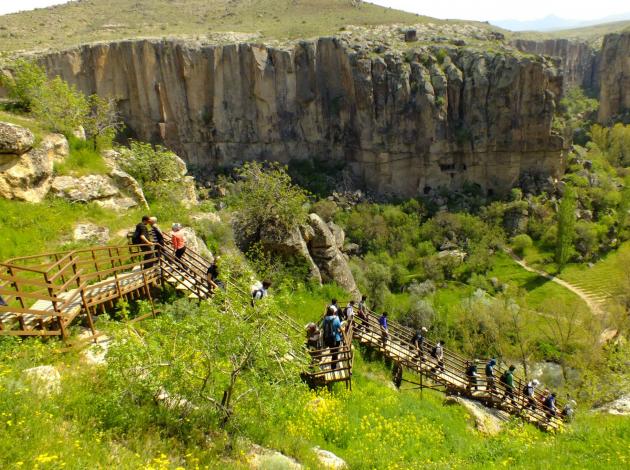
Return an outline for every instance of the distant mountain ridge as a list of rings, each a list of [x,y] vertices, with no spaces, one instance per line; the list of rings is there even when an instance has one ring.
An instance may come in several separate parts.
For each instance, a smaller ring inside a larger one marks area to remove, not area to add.
[[[620,14],[612,15],[594,20],[585,21],[562,18],[555,15],[549,15],[540,19],[523,21],[510,19],[505,20],[494,21],[490,24],[513,31],[555,31],[593,26],[620,21],[630,20],[630,12]]]

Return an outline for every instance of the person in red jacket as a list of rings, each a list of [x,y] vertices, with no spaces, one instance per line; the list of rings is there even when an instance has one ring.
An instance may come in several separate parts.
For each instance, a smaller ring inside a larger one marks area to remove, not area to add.
[[[181,231],[182,226],[178,223],[174,223],[172,226],[172,235],[171,239],[176,258],[181,262],[186,250],[186,244],[183,233]]]

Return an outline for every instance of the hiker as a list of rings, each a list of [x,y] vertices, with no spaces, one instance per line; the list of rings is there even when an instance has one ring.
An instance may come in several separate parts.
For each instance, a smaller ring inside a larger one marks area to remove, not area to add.
[[[486,379],[486,390],[492,393],[496,391],[494,372],[494,368],[497,363],[496,359],[492,358],[486,365],[485,369]]]
[[[392,380],[396,388],[396,389],[400,389],[402,383],[403,377],[403,368],[400,364],[396,363],[395,363],[393,368],[392,371]]]
[[[164,245],[164,237],[161,231],[157,225],[157,217],[151,216],[149,219],[150,230],[149,232],[150,236],[150,240],[161,247],[165,246]]]
[[[309,350],[316,350],[320,349],[321,331],[315,323],[311,322],[305,326],[306,331],[307,341],[306,343]]]
[[[478,361],[476,360],[471,362],[467,360],[467,367],[465,372],[468,383],[467,387],[467,391],[472,392],[473,390],[476,391],[478,390],[478,385],[477,380],[478,374],[477,367]]]
[[[348,328],[349,328],[353,321],[354,317],[354,308],[355,302],[354,300],[350,300],[343,312],[344,317],[347,322]]]
[[[367,296],[363,295],[358,305],[357,313],[357,317],[360,319],[359,325],[364,324],[367,328],[368,320],[367,307],[365,303],[367,299]],[[362,326],[358,326],[359,329]]]
[[[417,357],[423,360],[425,359],[424,352],[424,344],[425,338],[424,336],[428,330],[426,327],[421,327],[421,329],[416,331],[415,335],[412,339],[412,345],[416,348],[416,353],[415,357]]]
[[[135,245],[140,245],[140,250],[145,253],[143,267],[144,269],[152,267],[154,263],[146,261],[153,258],[154,256],[153,242],[151,240],[150,229],[151,229],[149,216],[145,215],[142,219],[141,223],[137,224],[132,239],[132,243]]]
[[[186,251],[186,244],[183,233],[181,230],[182,226],[178,223],[174,223],[172,226],[172,233],[171,240],[175,255],[176,258],[185,269],[186,265],[183,263],[182,258]]]
[[[550,393],[544,400],[543,404],[545,408],[545,411],[548,419],[551,420],[551,418],[556,416],[557,412],[555,403],[556,401],[556,394],[554,393]]]
[[[219,272],[217,264],[220,258],[217,256],[213,259],[212,263],[208,266],[206,274],[209,288],[212,293],[213,288],[214,290],[215,285],[221,289],[225,291],[225,285],[222,281],[218,279],[219,275]]]
[[[265,280],[261,283],[257,282],[252,287],[251,296],[252,294],[252,306],[254,306],[255,301],[262,299],[268,295],[268,290],[272,284],[269,280]]]
[[[433,348],[431,352],[432,357],[436,359],[437,363],[436,367],[432,368],[433,372],[436,372],[438,368],[443,372],[445,371],[444,362],[444,348],[445,342],[441,339]]]
[[[562,410],[561,415],[563,419],[564,420],[568,422],[572,421],[574,416],[575,410],[575,408],[577,404],[575,400],[569,400],[565,405]]]
[[[336,369],[337,365],[336,363],[338,356],[337,352],[341,342],[341,323],[336,311],[331,305],[327,310],[327,311],[323,321],[323,327],[324,345],[331,350],[332,354],[331,359],[331,369]]]
[[[383,348],[385,348],[389,335],[387,319],[388,313],[384,312],[378,320],[380,328],[382,344],[383,344]]]
[[[537,408],[537,405],[535,397],[535,389],[539,386],[540,382],[536,379],[534,379],[526,384],[523,390],[523,393],[527,401],[527,408],[534,410]]]
[[[326,312],[329,308],[332,308],[338,316],[339,314],[339,308],[337,304],[337,299],[332,297],[331,302],[327,307],[327,308]]]
[[[511,365],[508,370],[503,373],[500,378],[501,383],[504,385],[505,392],[503,396],[501,401],[503,401],[508,397],[513,404],[515,403],[514,388],[514,380],[513,373],[516,368],[514,365]]]

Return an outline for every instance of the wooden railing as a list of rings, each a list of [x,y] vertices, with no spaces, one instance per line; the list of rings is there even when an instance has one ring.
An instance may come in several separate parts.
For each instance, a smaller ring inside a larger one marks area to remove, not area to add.
[[[417,357],[417,348],[412,342],[415,331],[388,319],[388,339],[383,343],[380,327],[378,321],[379,317],[372,312],[367,312],[367,322],[356,316],[356,336],[377,347],[399,364],[415,372],[428,376],[431,380],[444,386],[447,391],[470,397],[485,402],[490,405],[499,407],[512,414],[528,413],[531,420],[545,427],[557,428],[561,426],[562,420],[558,411],[563,406],[558,402],[555,413],[543,404],[543,394],[539,389],[534,392],[534,407],[529,409],[530,401],[522,392],[525,382],[515,376],[513,391],[513,400],[505,398],[506,387],[498,380],[505,370],[495,366],[494,388],[488,388],[484,372],[485,362],[479,372],[474,385],[466,374],[466,369],[473,361],[445,348],[441,368],[435,358],[431,357],[431,352],[436,345],[432,340],[425,338],[421,357]]]

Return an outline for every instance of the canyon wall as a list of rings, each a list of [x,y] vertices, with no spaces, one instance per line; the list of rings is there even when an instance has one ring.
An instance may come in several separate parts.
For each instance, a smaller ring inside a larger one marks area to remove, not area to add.
[[[140,40],[85,46],[44,56],[40,59],[50,75],[60,75],[86,92],[115,98],[130,132],[139,138],[166,144],[195,167],[216,167],[258,158],[284,162],[305,158],[343,160],[363,187],[378,192],[410,196],[425,193],[439,186],[456,189],[468,182],[478,183],[484,190],[503,193],[512,188],[525,173],[552,177],[561,173],[563,140],[550,131],[556,100],[562,90],[562,79],[554,63],[541,57],[525,58],[510,54],[476,51],[465,48],[426,46],[423,50],[377,55],[331,37],[276,48],[253,44],[201,45],[174,41]]]
[[[610,34],[605,36],[602,48],[599,66],[599,73],[601,77],[600,94],[600,104],[598,120],[603,123],[607,123],[611,118],[630,113],[630,31],[619,34]]]
[[[598,63],[598,52],[592,46],[585,42],[566,39],[550,39],[538,41],[519,39],[512,41],[512,45],[523,52],[546,55],[552,57],[557,57],[561,59],[562,63],[563,78],[564,91],[575,86],[579,86],[588,89],[596,90],[599,86]]]

